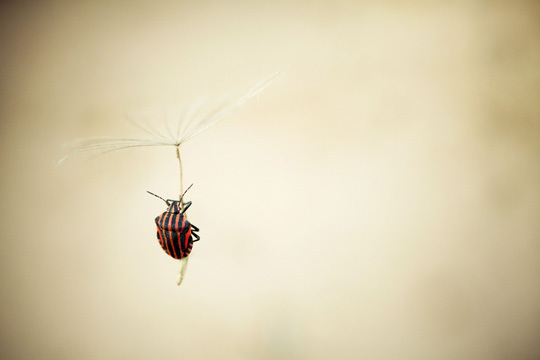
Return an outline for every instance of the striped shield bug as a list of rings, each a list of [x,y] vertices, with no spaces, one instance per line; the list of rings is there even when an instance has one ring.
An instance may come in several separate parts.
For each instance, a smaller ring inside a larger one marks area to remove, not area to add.
[[[191,206],[192,202],[187,202],[182,210],[182,202],[183,196],[191,186],[184,192],[184,193],[179,201],[171,200],[166,200],[159,196],[148,191],[148,193],[157,197],[164,201],[168,206],[167,210],[160,215],[156,217],[155,221],[157,226],[157,237],[162,248],[167,254],[176,259],[181,259],[187,257],[192,250],[193,242],[197,241],[201,238],[195,233],[200,230],[188,221],[185,214],[186,210]]]

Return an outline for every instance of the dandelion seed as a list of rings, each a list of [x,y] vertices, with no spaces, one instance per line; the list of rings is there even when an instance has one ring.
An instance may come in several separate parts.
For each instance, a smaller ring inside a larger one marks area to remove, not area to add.
[[[211,127],[228,116],[248,100],[253,97],[257,96],[281,76],[284,71],[279,71],[264,78],[255,84],[240,96],[223,96],[201,99],[188,103],[183,103],[167,108],[150,109],[130,115],[129,119],[132,124],[148,136],[148,138],[95,138],[78,140],[69,145],[73,150],[57,162],[61,164],[76,157],[101,155],[109,152],[131,148],[135,148],[155,146],[174,146],[179,164],[179,182],[180,186],[179,210],[182,214],[187,208],[183,200],[183,176],[182,163],[179,149],[182,144]],[[180,269],[177,284],[180,285],[186,272],[189,255],[179,259]]]

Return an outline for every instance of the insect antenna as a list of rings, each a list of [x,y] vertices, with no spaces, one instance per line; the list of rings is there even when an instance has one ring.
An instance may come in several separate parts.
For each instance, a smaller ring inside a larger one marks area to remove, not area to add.
[[[183,198],[186,193],[193,185],[192,183],[184,192],[180,198],[179,202],[182,204],[183,204]]]
[[[150,194],[154,196],[159,198],[165,202],[166,202],[167,205],[170,205],[169,201],[164,199],[161,197],[149,191],[146,191]]]

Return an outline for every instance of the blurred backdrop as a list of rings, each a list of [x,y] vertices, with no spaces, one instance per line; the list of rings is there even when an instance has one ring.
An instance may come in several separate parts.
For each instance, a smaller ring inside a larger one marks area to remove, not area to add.
[[[1,145],[0,342],[2,359],[536,359],[540,358],[540,142],[540,7],[538,1],[183,1],[78,1],[3,2],[0,9]],[[174,148],[134,149],[54,167],[65,151],[63,144],[85,136],[140,136],[124,117],[131,110],[244,89],[265,75],[288,66],[282,79],[226,120],[182,146],[185,184],[195,184],[188,194],[191,221],[201,228],[182,287],[175,286],[178,264],[161,250],[155,236],[154,217],[164,210],[164,204],[146,193],[146,189],[170,198],[178,196],[178,172]]]

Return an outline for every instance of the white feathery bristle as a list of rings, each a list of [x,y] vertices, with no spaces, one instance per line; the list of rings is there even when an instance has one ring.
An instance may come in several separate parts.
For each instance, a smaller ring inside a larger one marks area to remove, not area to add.
[[[220,96],[209,98],[202,98],[189,103],[181,103],[167,107],[148,108],[140,111],[131,113],[128,117],[129,121],[149,137],[145,139],[135,138],[100,138],[86,139],[75,141],[79,145],[71,146],[72,151],[58,161],[59,165],[72,158],[88,155],[98,155],[113,151],[130,148],[152,146],[178,146],[211,127],[221,120],[228,116],[249,99],[257,95],[269,86],[283,74],[283,69],[266,77],[256,83],[240,96]]]

